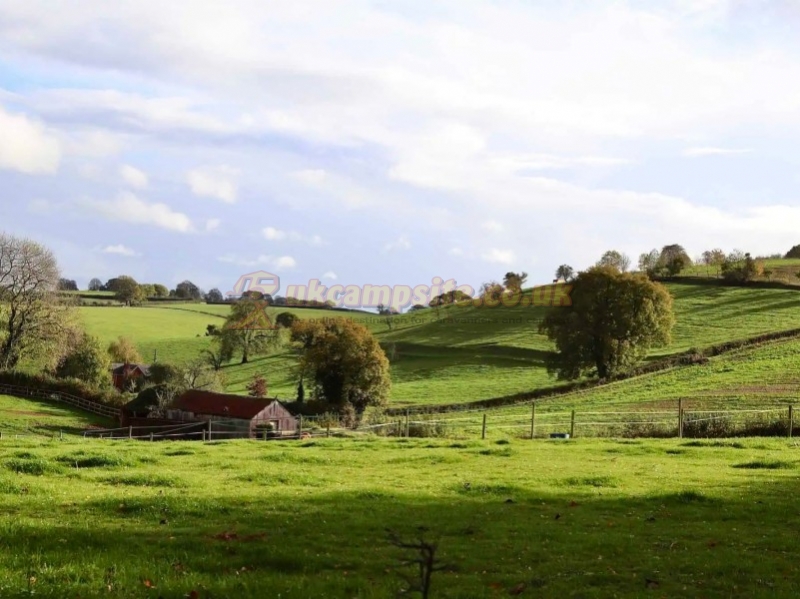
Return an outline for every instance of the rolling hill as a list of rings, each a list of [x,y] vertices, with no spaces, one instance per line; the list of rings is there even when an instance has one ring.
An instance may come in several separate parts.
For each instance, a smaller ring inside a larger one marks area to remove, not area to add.
[[[358,319],[371,329],[385,348],[392,364],[392,404],[397,406],[459,403],[507,395],[556,384],[543,367],[543,359],[550,346],[546,338],[538,333],[538,325],[546,309],[538,307],[492,308],[449,306],[437,312],[431,308],[393,317],[390,324],[387,318],[362,312],[342,312],[297,308],[288,310],[303,318],[349,317]],[[651,359],[754,335],[800,327],[800,295],[793,289],[737,288],[684,280],[666,284],[674,298],[677,321],[671,345],[652,352]],[[89,331],[106,342],[122,334],[136,341],[145,361],[157,354],[157,360],[182,362],[193,358],[211,343],[205,332],[207,324],[220,324],[229,309],[225,305],[181,304],[135,308],[83,307],[79,309]],[[244,392],[245,386],[255,372],[261,372],[270,383],[270,393],[285,398],[295,397],[296,379],[292,371],[294,356],[284,351],[240,365],[234,362],[225,367],[228,391]],[[284,308],[274,308],[273,317]]]

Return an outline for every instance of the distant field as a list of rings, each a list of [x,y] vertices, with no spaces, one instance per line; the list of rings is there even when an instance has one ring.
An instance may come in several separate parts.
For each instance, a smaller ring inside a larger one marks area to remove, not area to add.
[[[800,285],[800,280],[797,276],[800,271],[800,259],[767,259],[763,261],[765,269],[773,271],[772,279],[784,276],[789,283]],[[713,266],[707,266],[700,264],[696,264],[681,272],[681,276],[715,277],[720,275],[719,269]]]
[[[446,568],[432,577],[432,598],[483,599],[506,597],[791,597],[800,593],[800,543],[797,536],[800,453],[794,443],[778,439],[630,441],[620,440],[527,441],[501,437],[490,441],[335,439],[306,442],[201,442],[73,441],[32,442],[5,437],[0,444],[0,587],[3,597],[214,597],[306,599],[313,597],[393,598],[401,588],[399,560],[413,556],[388,542],[387,527],[409,541],[421,534],[440,543],[437,557]]]
[[[295,308],[287,309],[303,318],[351,317],[361,321],[373,331],[390,356],[393,382],[392,401],[393,405],[420,405],[464,402],[511,394],[556,384],[543,367],[544,356],[552,348],[546,338],[538,333],[538,324],[547,310],[533,307],[497,308],[451,307],[438,311],[427,309],[395,317],[390,321],[376,315]],[[768,332],[800,327],[800,293],[791,289],[751,289],[680,283],[666,284],[674,297],[677,322],[670,347],[655,349],[652,358]],[[145,360],[150,361],[157,350],[159,360],[184,362],[193,359],[212,342],[204,333],[208,324],[220,324],[230,309],[226,306],[199,303],[135,308],[80,308],[89,331],[107,342],[122,334],[137,342]],[[285,399],[295,397],[297,380],[292,370],[295,358],[291,352],[285,352],[254,360],[248,365],[231,364],[225,368],[229,391],[242,393],[255,371],[263,374],[270,383],[270,393]],[[271,314],[273,318],[284,308],[273,308]]]

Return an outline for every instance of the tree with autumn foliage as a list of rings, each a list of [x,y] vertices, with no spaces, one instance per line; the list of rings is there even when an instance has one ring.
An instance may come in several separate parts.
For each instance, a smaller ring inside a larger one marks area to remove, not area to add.
[[[268,385],[266,379],[259,373],[255,373],[247,386],[248,393],[251,397],[262,398],[266,397],[268,392]]]
[[[312,397],[318,401],[323,401],[340,412],[353,408],[359,415],[369,406],[381,406],[386,404],[390,390],[389,362],[382,348],[369,330],[361,324],[345,317],[320,321],[302,320],[293,324],[291,337],[299,352],[299,372],[305,379],[313,381]]]

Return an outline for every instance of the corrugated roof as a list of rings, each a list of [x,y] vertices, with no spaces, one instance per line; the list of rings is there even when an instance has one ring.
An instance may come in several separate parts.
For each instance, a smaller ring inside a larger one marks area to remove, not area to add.
[[[258,398],[198,390],[187,390],[173,404],[173,408],[196,414],[245,419],[251,419],[269,405],[276,400],[265,398]]]

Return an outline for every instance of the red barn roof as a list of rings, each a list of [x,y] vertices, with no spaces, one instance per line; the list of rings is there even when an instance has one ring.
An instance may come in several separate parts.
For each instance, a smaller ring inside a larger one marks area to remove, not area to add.
[[[174,403],[172,408],[201,415],[207,415],[250,420],[272,403],[275,399],[259,398],[197,390],[186,390]]]

